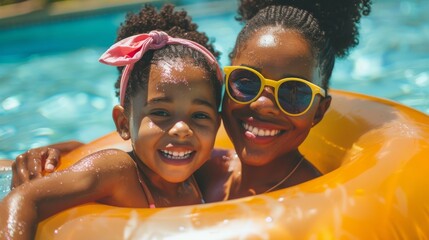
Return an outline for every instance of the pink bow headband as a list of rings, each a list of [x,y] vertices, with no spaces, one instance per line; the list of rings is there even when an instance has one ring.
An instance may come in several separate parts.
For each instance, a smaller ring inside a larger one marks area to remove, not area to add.
[[[162,31],[151,31],[150,33],[140,34],[129,37],[115,43],[100,57],[99,61],[105,64],[115,66],[125,66],[121,77],[120,88],[120,103],[123,107],[124,105],[125,94],[131,72],[135,63],[140,60],[147,51],[159,49],[167,45],[177,44],[186,46],[196,50],[203,54],[210,63],[215,65],[217,72],[217,77],[222,84],[222,73],[215,57],[206,48],[195,42],[184,39],[171,37],[166,33]]]

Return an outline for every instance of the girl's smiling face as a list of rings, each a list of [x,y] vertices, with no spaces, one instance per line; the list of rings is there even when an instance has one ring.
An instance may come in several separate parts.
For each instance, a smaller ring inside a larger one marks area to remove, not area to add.
[[[222,115],[225,127],[234,145],[240,159],[246,164],[258,166],[264,165],[278,159],[282,159],[289,154],[294,154],[300,144],[304,141],[312,127],[320,121],[329,106],[330,98],[323,99],[318,94],[310,108],[304,115],[293,117],[284,114],[277,106],[272,87],[266,87],[259,98],[249,104],[239,104],[225,96]],[[279,27],[266,27],[259,30],[245,42],[232,60],[232,66],[245,66],[255,69],[268,79],[278,80],[288,77],[300,77],[321,86],[321,81],[319,75],[319,69],[310,45],[299,33],[289,30],[283,30]]]
[[[149,169],[169,182],[182,182],[192,175],[210,156],[220,122],[220,118],[218,114],[213,86],[206,71],[200,67],[194,65],[192,59],[175,59],[157,62],[151,65],[147,87],[141,90],[131,98],[131,109],[129,117],[130,126],[129,131],[135,153],[139,158]]]

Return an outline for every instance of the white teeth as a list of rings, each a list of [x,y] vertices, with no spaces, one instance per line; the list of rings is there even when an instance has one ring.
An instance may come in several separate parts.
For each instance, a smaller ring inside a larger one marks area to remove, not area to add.
[[[257,128],[259,127],[252,126],[246,123],[241,124],[243,125],[244,129],[248,131],[253,133],[254,135],[259,136],[263,136],[261,137],[268,136],[275,136],[279,134],[280,132],[280,130],[275,130],[263,129]]]
[[[192,151],[185,151],[179,152],[175,151],[161,150],[162,154],[167,157],[169,158],[176,159],[185,159],[191,156]]]
[[[258,135],[259,131],[258,133],[258,128],[254,127],[252,130],[252,132],[254,135]]]

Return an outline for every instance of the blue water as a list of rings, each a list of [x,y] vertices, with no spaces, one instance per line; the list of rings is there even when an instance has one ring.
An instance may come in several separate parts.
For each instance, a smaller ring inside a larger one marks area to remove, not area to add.
[[[117,28],[125,16],[125,12],[121,11],[41,23],[0,30],[0,158],[13,159],[19,153],[29,148],[72,139],[87,142],[115,129],[111,119],[111,107],[118,102],[114,96],[113,85],[117,77],[117,69],[97,63],[98,56],[114,41]],[[370,17],[362,19],[360,45],[351,52],[348,58],[337,62],[331,82],[331,87],[358,92],[394,100],[429,114],[429,14],[429,1],[417,0],[376,0]],[[183,6],[199,25],[215,42],[216,48],[222,52],[221,61],[222,65],[228,65],[227,55],[231,50],[240,26],[234,19],[235,1],[225,0],[207,7],[208,2]],[[0,175],[0,199],[7,190],[10,179],[10,173]]]

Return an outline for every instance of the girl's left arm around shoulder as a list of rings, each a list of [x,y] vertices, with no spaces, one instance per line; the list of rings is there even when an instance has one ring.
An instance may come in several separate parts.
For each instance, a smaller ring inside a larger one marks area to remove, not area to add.
[[[68,169],[25,183],[14,189],[0,202],[0,239],[33,239],[37,226],[38,222],[48,217],[65,209],[84,203],[95,201],[113,196],[116,190],[123,188],[124,184],[135,171],[135,165],[127,153],[119,150],[103,150],[84,158]],[[129,170],[134,168],[134,172]]]

